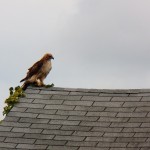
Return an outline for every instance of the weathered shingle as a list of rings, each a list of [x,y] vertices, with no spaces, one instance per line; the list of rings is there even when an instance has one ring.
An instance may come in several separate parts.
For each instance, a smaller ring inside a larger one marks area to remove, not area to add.
[[[94,89],[56,88],[58,87],[48,88],[30,87],[25,91],[26,97],[24,98],[20,98],[20,102],[13,107],[13,108],[5,118],[0,125],[0,150],[13,150],[17,149],[54,150],[150,150],[150,89],[116,90]]]

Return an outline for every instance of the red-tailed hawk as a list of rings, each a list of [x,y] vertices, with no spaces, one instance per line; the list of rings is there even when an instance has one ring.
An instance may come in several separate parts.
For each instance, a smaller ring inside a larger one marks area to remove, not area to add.
[[[55,59],[54,58],[52,54],[45,54],[44,56],[31,67],[28,70],[26,77],[19,82],[21,82],[25,81],[23,85],[22,84],[22,89],[24,90],[26,89],[28,85],[32,84],[36,84],[38,86],[44,86],[44,82],[43,81],[46,77],[52,68],[52,66],[51,59]]]

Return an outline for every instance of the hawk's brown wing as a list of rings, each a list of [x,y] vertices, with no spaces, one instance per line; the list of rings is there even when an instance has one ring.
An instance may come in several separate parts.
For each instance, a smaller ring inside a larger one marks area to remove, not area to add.
[[[43,66],[43,62],[41,61],[37,61],[39,62],[36,62],[33,66],[28,69],[30,71],[27,72],[27,76],[23,79],[19,82],[21,82],[26,80],[30,78],[34,75],[38,73],[38,72],[41,68]]]

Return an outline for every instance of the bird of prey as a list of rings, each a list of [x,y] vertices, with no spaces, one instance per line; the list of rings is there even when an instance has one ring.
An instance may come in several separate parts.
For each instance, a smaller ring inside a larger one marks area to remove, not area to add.
[[[43,81],[49,73],[52,68],[51,58],[52,59],[54,59],[53,55],[49,53],[46,54],[38,61],[34,64],[33,65],[33,66],[29,68],[27,74],[25,78],[20,81],[21,82],[25,81],[23,85],[22,84],[22,89],[24,90],[31,84],[36,84],[38,86],[44,86],[44,82]]]

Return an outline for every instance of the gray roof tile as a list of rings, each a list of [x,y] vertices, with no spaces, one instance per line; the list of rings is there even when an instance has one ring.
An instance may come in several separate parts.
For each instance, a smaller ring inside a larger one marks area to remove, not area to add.
[[[93,106],[97,106],[108,107],[121,107],[122,106],[124,102],[94,102]]]
[[[39,145],[43,144],[50,145],[48,146],[54,145],[59,146],[59,145],[63,146],[68,142],[64,140],[37,140],[35,144],[36,145],[37,144],[41,144]]]
[[[88,111],[95,111],[93,112],[97,111],[95,112],[99,111],[97,112],[101,111],[99,112],[104,111],[105,107],[96,107],[92,106],[94,107],[86,106],[77,106],[76,105],[75,110],[81,110],[85,112]]]
[[[16,132],[27,133],[41,133],[42,131],[42,129],[38,129],[24,128],[18,128],[14,127],[12,130],[12,132]]]
[[[9,137],[5,139],[5,142],[16,143],[26,143],[29,144],[27,143],[32,144],[35,142],[35,139],[31,139],[21,138],[15,138],[17,137],[13,138],[9,138]]]
[[[12,116],[13,117],[18,117],[31,118],[35,118],[39,115],[37,114],[29,113],[23,112],[25,113],[21,112],[11,112],[7,115],[10,117]]]
[[[49,122],[49,119],[45,119],[31,118],[20,118],[19,123],[21,122],[30,123],[36,123],[41,124],[41,123],[45,124]]]
[[[85,92],[70,92],[69,95],[76,95],[80,96],[78,95],[83,96],[98,96],[99,94],[99,93]]]
[[[76,132],[74,131],[89,131],[93,128],[91,127],[82,126],[72,125],[64,125],[60,128],[63,130]],[[75,121],[74,120],[74,122],[75,122]],[[76,122],[77,122],[77,121],[76,120]]]
[[[19,138],[23,137],[24,133],[20,133],[16,132],[18,133],[12,132],[6,132],[2,131],[4,132],[0,131],[0,136],[3,137],[21,137]]]
[[[81,122],[80,121],[76,121],[62,120],[52,120],[51,119],[50,124],[54,124],[67,125],[77,125]]]
[[[72,146],[84,146],[95,147],[97,143],[98,142],[88,142],[84,141],[80,142],[76,141],[67,141],[69,142],[65,145]]]
[[[61,88],[54,87],[50,88],[29,87],[25,92],[26,96],[25,98],[20,98],[20,102],[14,106],[10,113],[5,118],[0,125],[0,150],[30,149],[41,150],[47,149],[52,150],[150,150],[150,143],[150,89],[116,90],[99,89]]]
[[[6,137],[0,137],[0,142],[4,141]]]
[[[65,120],[69,117],[67,116],[55,115],[43,114],[39,114],[37,118],[43,118],[52,119],[57,120],[55,119]]]
[[[41,133],[50,135],[52,134],[53,135],[72,135],[73,131],[69,131],[59,130],[45,130]]]
[[[80,106],[90,106],[94,103],[91,101],[64,101],[63,105],[64,104],[67,105]]]
[[[84,100],[88,101],[86,100],[91,101],[103,101],[104,102],[112,100],[111,99],[111,97],[107,97],[93,96],[84,96],[83,95],[82,100]]]
[[[0,142],[0,147],[3,148],[15,148],[17,144],[13,143],[6,143],[2,142],[4,143]]]
[[[123,147],[127,147],[127,143],[128,145],[127,141],[126,143],[113,143],[103,142],[99,142],[97,146],[100,147],[117,147],[115,148],[120,147],[118,148]]]
[[[117,133],[122,131],[124,129],[120,127],[113,128],[107,127],[93,127],[91,131],[96,131],[94,132],[98,131],[102,132],[107,133],[111,132],[112,134],[112,132]]]
[[[58,125],[46,124],[33,124],[29,127],[31,128],[40,129],[59,129],[61,126],[62,125]]]
[[[78,150],[78,147],[74,147],[73,145],[73,147],[69,146],[50,146],[49,145],[48,150]]]
[[[38,114],[55,114],[57,110],[49,110],[43,109],[33,108],[29,108],[25,110],[27,111],[26,112]]]
[[[84,111],[70,111],[62,110],[58,110],[56,114],[63,115],[74,116],[72,115],[79,116],[83,116],[87,113]]]
[[[101,132],[92,132],[88,131],[90,132],[79,131],[75,131],[73,134],[73,135],[80,136],[86,136],[84,137],[88,136],[92,136],[96,137],[97,136],[98,137],[103,135],[105,133]]]
[[[13,127],[28,127],[32,124],[31,123],[27,123],[13,122],[9,122],[3,121],[1,124],[1,126],[5,126],[6,128],[6,126]],[[4,130],[3,129],[3,131],[4,131]]]
[[[83,141],[85,137],[81,137],[75,136],[71,135],[73,136],[66,136],[62,135],[64,136],[56,135],[54,139],[56,140],[60,140],[73,141]]]
[[[116,138],[112,137],[114,138],[110,137],[86,137],[85,141],[96,141],[100,142],[98,141],[105,142],[114,142]]]
[[[48,135],[44,134],[28,134],[28,133],[24,135],[24,138],[31,139],[42,139],[40,140],[44,139],[42,140],[47,139],[53,139],[55,135],[51,135],[47,134]]]
[[[68,95],[69,93],[70,92],[60,91],[51,91],[41,90],[40,94],[54,95]]]
[[[72,106],[62,105],[46,105],[45,109],[49,109],[62,110],[72,110],[76,107],[74,106]]]
[[[25,149],[29,149],[27,150],[31,149],[38,150],[43,150],[47,148],[47,145],[42,145],[28,144],[18,144],[16,148]]]

